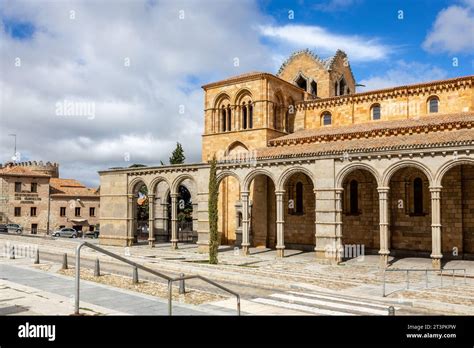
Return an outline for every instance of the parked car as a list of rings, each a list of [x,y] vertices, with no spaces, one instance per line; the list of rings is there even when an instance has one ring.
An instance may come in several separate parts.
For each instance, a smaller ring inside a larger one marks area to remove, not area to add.
[[[76,238],[80,235],[79,232],[72,228],[61,228],[61,229],[56,231],[53,233],[53,237],[65,237]]]
[[[6,224],[0,224],[0,233],[8,233],[8,229]]]
[[[97,239],[99,237],[100,233],[100,231],[99,230],[95,230],[93,231],[88,231],[84,233],[84,236],[87,237],[93,238]]]
[[[11,224],[7,224],[7,228],[8,232],[20,234],[23,232],[23,229],[21,225],[12,223]]]

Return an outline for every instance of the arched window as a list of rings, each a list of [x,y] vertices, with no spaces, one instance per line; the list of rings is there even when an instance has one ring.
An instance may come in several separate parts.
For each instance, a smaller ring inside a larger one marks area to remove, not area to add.
[[[245,102],[244,102],[241,109],[242,111],[242,127],[243,129],[247,129],[247,108]]]
[[[346,86],[346,83],[343,77],[339,82],[339,95],[344,95],[345,90]]]
[[[372,117],[373,120],[379,120],[381,117],[381,109],[379,104],[374,104],[371,109]]]
[[[312,81],[310,86],[311,88],[311,93],[315,98],[317,95],[317,83],[314,81]]]
[[[248,128],[253,128],[253,104],[249,102],[249,107],[248,105],[249,109],[248,111],[249,113],[249,117]]]
[[[300,214],[304,213],[303,212],[303,184],[300,182],[299,181],[296,185],[296,198],[295,213]]]
[[[428,103],[429,113],[436,113],[438,112],[439,104],[439,98],[435,96],[430,98],[429,97]]]
[[[290,131],[289,128],[289,110],[287,110],[285,114],[285,121],[284,130],[285,132],[289,132]]]
[[[273,127],[274,129],[278,129],[277,124],[278,120],[277,122],[278,116],[278,109],[276,103],[273,108]]]
[[[334,95],[337,96],[338,94],[338,82],[335,82],[334,89]]]
[[[414,214],[423,214],[423,182],[421,178],[415,178],[413,184],[413,200],[414,198],[413,204],[414,210]]]
[[[324,112],[322,116],[322,124],[323,126],[327,126],[332,124],[332,117],[330,112]]]
[[[224,107],[222,107],[221,114],[221,131],[225,132],[226,130],[226,111]]]
[[[297,78],[296,82],[297,86],[301,88],[305,91],[307,91],[307,80],[303,77],[301,75]]]
[[[350,213],[353,214],[358,214],[359,212],[358,199],[358,183],[355,179],[350,182]]]
[[[230,131],[231,131],[232,121],[231,114],[231,110],[230,106],[228,106],[227,111],[227,130]]]

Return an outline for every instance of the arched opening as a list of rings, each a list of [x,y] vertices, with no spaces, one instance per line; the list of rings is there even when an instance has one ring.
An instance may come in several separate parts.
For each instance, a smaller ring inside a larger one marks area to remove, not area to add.
[[[226,110],[223,105],[221,112],[221,131],[224,132],[226,131],[227,127],[227,121]]]
[[[186,177],[179,185],[177,190],[176,209],[176,224],[177,238],[179,243],[195,243],[197,240],[197,208],[196,189],[194,181]],[[171,221],[168,225],[168,240],[171,241],[172,237],[172,203],[171,194],[168,192],[167,201],[168,221]]]
[[[139,243],[148,240],[149,234],[149,208],[148,189],[144,182],[140,181],[134,185],[132,192],[133,196],[132,207],[132,223],[133,243]]]
[[[390,180],[390,201],[389,205],[390,217],[390,221],[391,251],[397,254],[418,255],[428,257],[432,250],[431,215],[431,200],[429,188],[429,181],[425,174],[419,169],[415,167],[405,167],[396,171],[392,176]]]
[[[252,129],[253,127],[253,104],[250,102],[248,106],[248,128]]]
[[[310,92],[313,97],[316,97],[318,92],[317,89],[317,83],[313,80],[310,85]]]
[[[253,247],[259,247],[276,248],[276,209],[275,186],[273,180],[268,176],[264,174],[259,174],[253,178],[250,184],[249,209],[250,227],[249,231],[250,243]]]
[[[238,179],[233,176],[229,175],[221,180],[219,184],[218,211],[218,231],[221,245],[234,245],[239,246],[242,242],[242,207],[240,199],[240,184]]]
[[[153,224],[152,226],[154,234],[155,243],[164,243],[170,240],[169,232],[170,224],[169,213],[170,213],[168,201],[169,191],[169,187],[168,183],[164,181],[159,181],[156,185],[154,189],[154,202],[150,202],[150,204],[153,203]]]
[[[284,221],[284,242],[286,249],[295,249],[309,251],[314,250],[315,242],[315,199],[313,181],[305,173],[297,172],[290,176],[286,181],[284,185],[285,194],[283,199]]]
[[[295,82],[296,82],[296,85],[301,88],[305,91],[307,91],[307,79],[300,75],[299,75]]]
[[[294,101],[292,98],[288,98],[287,102],[288,106],[286,111],[285,114],[285,131],[289,133],[293,133],[294,131],[294,126],[295,114],[296,110],[295,108]]]
[[[470,164],[459,164],[448,170],[444,175],[441,182],[441,232],[442,250],[443,256],[448,259],[453,258],[474,259],[474,165]]]
[[[241,111],[242,113],[242,121],[241,119],[242,125],[242,129],[247,129],[247,118],[248,120],[247,113],[247,106],[245,102],[242,105]]]
[[[339,82],[339,94],[337,95],[344,95],[346,90],[346,82],[344,78],[342,78]]]
[[[376,179],[372,173],[365,169],[355,169],[345,177],[342,186],[344,190],[342,194],[342,230],[343,258],[352,258],[358,256],[358,251],[373,254],[378,253],[380,244],[379,231],[379,209],[377,185]]]
[[[327,111],[323,113],[321,117],[321,125],[324,126],[330,126],[332,123],[332,116],[330,112]]]

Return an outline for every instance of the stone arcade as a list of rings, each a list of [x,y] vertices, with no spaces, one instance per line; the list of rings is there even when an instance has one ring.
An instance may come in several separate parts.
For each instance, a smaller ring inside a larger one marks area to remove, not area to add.
[[[182,239],[179,221],[181,188],[185,186],[191,197],[193,239],[202,253],[208,250],[208,194],[209,160],[215,153],[219,160],[219,231],[222,244],[241,247],[245,255],[251,246],[273,248],[283,258],[285,248],[314,250],[316,258],[338,262],[344,257],[345,246],[363,246],[364,253],[379,253],[382,265],[387,265],[388,255],[414,255],[432,258],[433,267],[440,268],[442,259],[474,257],[474,76],[469,76],[359,93],[355,92],[355,81],[345,52],[339,51],[331,58],[323,60],[307,50],[294,53],[282,66],[277,75],[258,72],[248,73],[205,85],[204,133],[202,140],[202,163],[196,164],[106,170],[101,172],[100,217],[102,244],[129,246],[136,242],[137,224],[136,209],[137,191],[145,184],[149,198],[148,243],[152,246],[159,241],[170,241],[174,249]]]

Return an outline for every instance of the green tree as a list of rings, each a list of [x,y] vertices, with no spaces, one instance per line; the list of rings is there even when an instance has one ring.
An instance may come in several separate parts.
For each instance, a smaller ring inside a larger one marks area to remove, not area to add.
[[[218,237],[218,231],[217,227],[218,223],[218,186],[216,173],[217,169],[217,162],[216,157],[214,154],[211,164],[209,182],[209,200],[208,204],[209,224],[210,231],[209,252],[209,264],[218,264],[218,248],[219,244]]]
[[[185,159],[184,151],[181,144],[178,141],[175,149],[172,153],[171,157],[169,158],[170,164],[180,164],[184,163]]]

